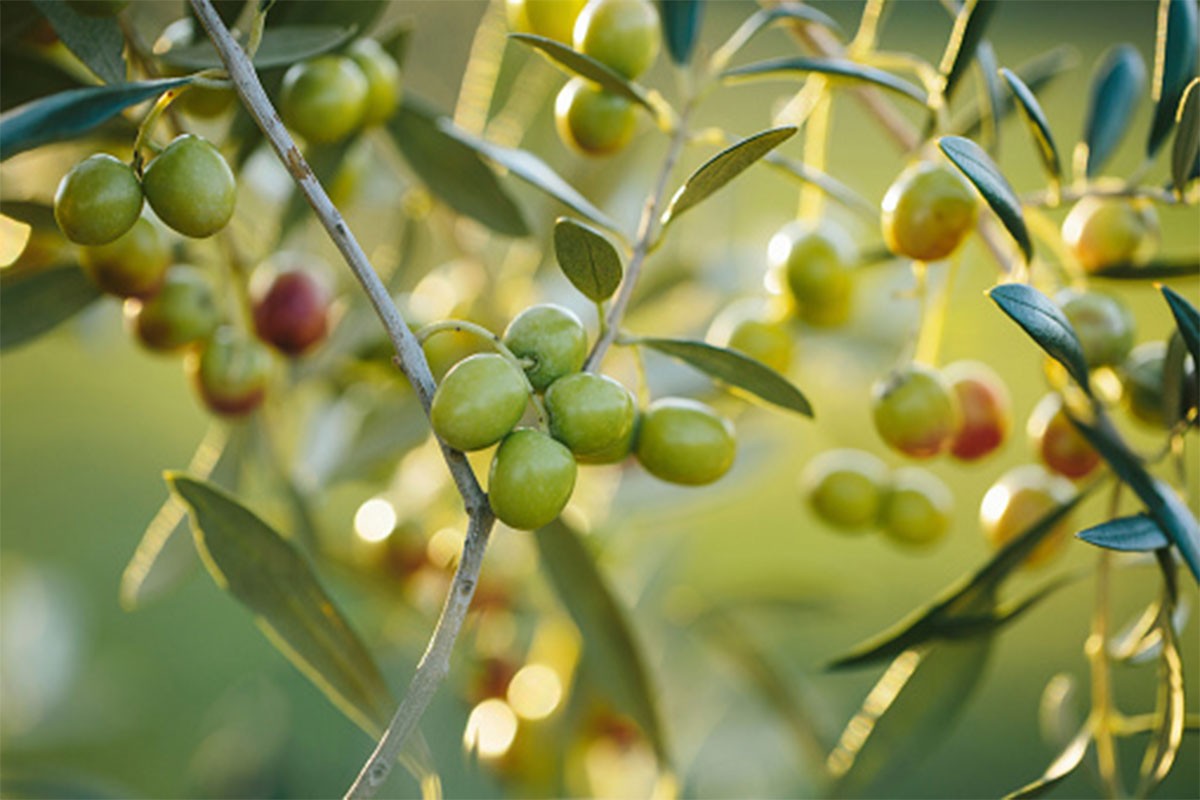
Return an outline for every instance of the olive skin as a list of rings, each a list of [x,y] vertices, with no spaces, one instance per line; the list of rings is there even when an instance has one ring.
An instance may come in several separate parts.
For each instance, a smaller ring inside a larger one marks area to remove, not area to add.
[[[586,0],[524,0],[524,17],[530,32],[553,39],[569,46],[572,42],[574,29],[578,16],[586,4]]]
[[[130,299],[126,301],[124,308],[126,318],[140,342],[150,350],[161,352],[172,352],[207,339],[221,322],[221,314],[212,284],[201,270],[187,265],[176,265],[169,268],[162,286],[158,293],[145,300]]]
[[[882,231],[885,242],[893,253],[923,262],[937,261],[948,256],[958,248],[975,226],[978,215],[978,200],[974,190],[952,167],[932,162],[919,162],[903,170],[885,194],[882,204]]]
[[[177,232],[193,238],[206,238],[224,228],[234,213],[237,187],[233,172],[216,147],[206,140],[190,134],[184,134],[173,140],[144,170],[142,183],[147,202],[162,221]]]
[[[77,244],[95,246],[110,243],[128,231],[140,217],[144,199],[143,188],[132,168],[111,155],[97,153],[76,164],[60,181],[54,199],[54,214],[59,227],[67,239]]]
[[[576,461],[567,447],[540,431],[519,428],[506,436],[495,453],[489,473],[488,494],[490,506],[498,519],[510,527],[520,530],[532,530],[543,527],[557,518],[571,497],[577,474]]]
[[[1164,405],[1164,370],[1167,348],[1164,342],[1147,342],[1135,347],[1122,365],[1120,371],[1123,389],[1122,402],[1133,418],[1148,427],[1161,429],[1167,427]]]
[[[892,373],[876,383],[873,389],[872,410],[876,430],[889,446],[908,456],[921,459],[934,457],[949,448],[961,426],[961,414],[956,397],[949,385],[939,372],[923,365],[913,363]]]
[[[661,41],[661,26],[657,9],[647,0],[591,0],[579,15],[574,26],[573,39],[575,49],[603,63],[629,80],[636,79],[652,66],[658,55]]]
[[[735,304],[725,309],[714,320],[705,338],[713,344],[740,352],[781,373],[787,373],[794,357],[795,345],[792,335],[785,323],[766,318],[759,312],[753,312],[747,305]]]
[[[636,404],[630,391],[614,379],[602,375],[580,372],[565,376],[554,382],[545,393],[545,404],[551,436],[564,444],[577,456],[601,456],[629,442],[636,418]]]
[[[1015,467],[1004,474],[985,494],[981,504],[980,521],[985,537],[993,549],[998,549],[1024,532],[1038,520],[1055,508],[1069,501],[1074,496],[1074,488],[1071,482],[1062,476],[1051,473],[1044,466],[1031,464]],[[1037,545],[1024,562],[1024,566],[1035,567],[1047,563],[1062,549],[1072,530],[1069,513],[1056,524],[1051,532]]]
[[[262,294],[253,298],[253,316],[256,333],[266,342],[287,355],[298,356],[311,349],[326,337],[328,330],[328,315],[331,299],[329,291],[315,276],[302,269],[293,269],[276,274]]]
[[[842,449],[827,451],[810,460],[799,478],[801,494],[816,516],[836,529],[847,532],[863,531],[875,522],[884,496],[890,483],[890,471],[883,461],[872,454],[861,450]]]
[[[1007,440],[1012,425],[1011,402],[1005,384],[989,366],[979,361],[959,361],[946,366],[942,371],[956,398],[962,415],[962,425],[950,444],[950,454],[959,460],[972,461],[980,459],[995,451]]]
[[[293,65],[285,74],[280,97],[280,111],[286,125],[310,143],[327,144],[339,141],[359,128],[368,112],[367,107],[370,85],[367,77],[355,61],[345,56],[327,55]]]
[[[391,117],[399,103],[401,96],[401,74],[400,67],[378,42],[372,39],[358,39],[349,49],[347,54],[361,70],[367,81],[367,91],[361,125],[367,127],[381,124]]]
[[[649,473],[665,481],[685,485],[703,485],[711,483],[723,476],[734,463],[736,443],[732,424],[704,403],[684,398],[664,398],[651,403],[642,416],[637,438],[636,453],[638,460]]]
[[[503,334],[502,341],[518,358],[533,360],[533,365],[526,368],[526,374],[535,391],[543,391],[561,377],[580,370],[587,355],[587,334],[579,317],[566,308],[553,304],[541,304],[527,308],[511,321]]]
[[[1086,365],[1092,369],[1104,366],[1113,366],[1122,363],[1132,348],[1135,340],[1134,319],[1126,304],[1115,296],[1093,291],[1083,292],[1067,289],[1058,293],[1054,299],[1070,322],[1080,340]]]
[[[1082,199],[1075,205],[1064,220],[1062,228],[1063,242],[1085,272],[1094,273],[1108,266],[1121,264],[1140,265],[1149,260],[1157,250],[1159,237],[1159,221],[1154,206],[1147,199],[1111,198],[1090,196]]]
[[[565,85],[556,98],[555,107],[556,128],[563,142],[581,154],[592,156],[610,155],[624,148],[632,138],[636,128],[636,112],[631,102],[622,97],[605,91],[581,78],[574,78]]]
[[[79,255],[80,266],[96,286],[107,293],[121,297],[147,297],[157,292],[163,283],[171,258],[170,248],[158,228],[146,218],[140,218],[127,232],[108,244],[83,248]]]
[[[768,246],[768,266],[780,275],[799,318],[808,324],[819,327],[835,327],[845,323],[851,311],[854,288],[854,266],[855,250],[852,240],[839,226],[827,220],[818,225],[797,221],[788,223],[773,236]]]
[[[902,545],[913,547],[927,547],[941,540],[949,530],[952,519],[953,494],[941,480],[927,470],[914,467],[899,468],[893,473],[891,485],[884,497],[879,510],[879,524],[887,538]]]
[[[528,389],[519,369],[504,357],[493,353],[470,356],[457,364],[448,372],[436,389],[431,405],[430,416],[434,431],[450,447],[464,451],[480,450],[498,442],[513,429],[523,416],[528,400]]]
[[[1035,407],[1029,418],[1026,429],[1031,445],[1042,464],[1054,472],[1074,480],[1088,476],[1101,462],[1101,456],[1072,424],[1066,413],[1061,395],[1052,392],[1043,397]]]
[[[226,417],[244,416],[259,407],[264,400],[271,373],[271,356],[266,347],[256,340],[228,326],[222,326],[200,348],[189,353],[185,360],[185,370],[206,407],[215,414]]]

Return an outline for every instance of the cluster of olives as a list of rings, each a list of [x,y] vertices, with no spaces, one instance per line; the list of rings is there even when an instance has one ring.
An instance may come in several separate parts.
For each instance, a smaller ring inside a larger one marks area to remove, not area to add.
[[[112,243],[135,227],[146,201],[163,222],[183,235],[203,239],[222,229],[232,217],[236,198],[236,180],[222,154],[208,140],[185,133],[176,138],[150,161],[139,177],[134,168],[107,154],[95,154],[76,164],[59,183],[54,200],[55,218],[64,235],[75,244],[95,246]]]
[[[376,40],[357,39],[344,54],[325,55],[293,65],[285,74],[280,99],[280,110],[285,124],[309,143],[326,144],[337,142],[359,129],[383,123],[392,116],[402,96],[400,67]]]
[[[536,529],[554,520],[570,500],[576,478],[578,464],[616,464],[633,453],[648,472],[666,481],[689,485],[709,484],[722,476],[734,463],[735,443],[732,424],[704,403],[680,398],[659,398],[640,413],[631,391],[608,376],[581,371],[588,348],[587,334],[577,315],[553,303],[531,306],[512,320],[502,337],[502,344],[519,362],[495,352],[470,355],[451,368],[437,386],[430,409],[433,430],[450,447],[469,452],[499,444],[491,463],[488,487],[490,504],[498,519],[516,529]],[[529,407],[531,392],[542,395],[547,431],[518,426]]]

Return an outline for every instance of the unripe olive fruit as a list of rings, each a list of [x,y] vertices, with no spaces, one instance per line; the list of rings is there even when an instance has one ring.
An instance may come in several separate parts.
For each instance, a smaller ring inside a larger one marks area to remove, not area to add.
[[[122,297],[144,297],[155,294],[162,284],[171,259],[171,251],[165,239],[157,227],[147,219],[140,217],[127,232],[108,244],[82,248],[79,257],[80,266],[95,285],[105,292]]]
[[[1027,423],[1027,432],[1032,446],[1041,462],[1052,471],[1071,479],[1079,479],[1091,473],[1101,462],[1101,456],[1074,426],[1067,415],[1061,395],[1051,392],[1041,399],[1035,407]]]
[[[778,272],[800,319],[814,326],[829,327],[843,324],[849,316],[854,288],[853,264],[855,259],[853,242],[839,226],[827,219],[818,225],[810,222],[794,221],[781,228],[771,239],[768,246],[769,268]]]
[[[169,268],[162,286],[158,293],[146,300],[128,299],[124,307],[126,317],[139,340],[149,349],[164,352],[173,351],[208,338],[221,322],[221,314],[213,287],[205,274],[197,268],[184,265],[176,265]]]
[[[953,168],[939,163],[922,162],[911,165],[903,170],[885,194],[882,205],[882,231],[885,242],[893,253],[924,262],[935,261],[946,257],[958,248],[975,226],[978,214],[978,202],[976,192]]]
[[[473,355],[455,365],[446,375],[436,389],[432,402],[430,414],[433,429],[446,444],[458,450],[469,451],[485,448],[499,441],[512,430],[521,419],[528,401],[528,389],[518,367],[497,353]]]
[[[518,429],[507,435],[494,455],[489,476],[488,494],[491,507],[497,518],[508,526],[521,530],[532,530],[545,526],[557,518],[571,497],[577,474],[576,462],[568,448],[542,432],[530,429]]]
[[[54,199],[54,214],[59,227],[70,241],[84,245],[102,245],[113,241],[129,230],[139,218],[143,203],[143,189],[132,168],[111,155],[97,153],[76,164],[60,181]]]
[[[471,355],[483,353],[493,353],[494,351],[485,341],[475,334],[468,331],[444,330],[422,342],[422,348],[434,379],[439,381],[456,365]],[[390,345],[386,346],[390,350]]]
[[[562,377],[549,386],[545,394],[545,404],[551,435],[578,456],[594,456],[602,454],[629,441],[636,417],[636,406],[633,396],[627,388],[612,378],[591,373],[579,372]]]
[[[527,308],[511,321],[502,337],[503,342],[519,359],[527,359],[533,362],[525,371],[535,391],[543,391],[561,377],[580,370],[587,355],[587,334],[580,319],[570,310],[556,304],[541,304]]]
[[[570,45],[573,38],[573,31],[578,17],[587,0],[524,0],[524,13],[531,32]]]
[[[401,95],[401,74],[399,65],[384,49],[378,42],[372,39],[359,39],[348,49],[347,54],[361,70],[367,81],[367,92],[364,112],[361,123],[364,127],[381,124],[391,117],[399,102]]]
[[[327,55],[293,65],[285,74],[280,97],[280,108],[283,120],[289,127],[309,142],[318,144],[335,142],[344,138],[360,126],[366,114],[370,87],[367,77],[355,61],[344,56]]]
[[[1135,338],[1133,316],[1124,302],[1114,296],[1094,291],[1083,292],[1067,289],[1055,296],[1055,301],[1071,323],[1081,343],[1084,357],[1089,369],[1120,364],[1130,352]]]
[[[980,520],[985,537],[994,549],[998,549],[1026,531],[1041,518],[1073,497],[1075,488],[1067,478],[1052,473],[1040,465],[1022,465],[1009,470],[986,492],[981,504]],[[1026,566],[1038,566],[1052,558],[1061,548],[1071,532],[1068,514],[1056,524],[1054,528],[1026,559]]]
[[[130,0],[67,0],[67,4],[78,13],[92,17],[111,17],[116,15],[129,5]]]
[[[733,464],[736,446],[732,424],[706,404],[694,400],[679,398],[664,398],[651,403],[642,416],[637,438],[636,453],[638,460],[649,473],[668,482],[689,485],[702,485],[714,482],[726,473]]]
[[[605,91],[581,78],[574,78],[565,85],[556,98],[555,107],[556,128],[563,142],[584,154],[598,156],[611,154],[621,149],[631,140],[636,128],[636,112],[629,100]]]
[[[620,463],[631,456],[634,451],[640,429],[641,417],[639,413],[635,408],[633,423],[624,437],[615,441],[607,447],[599,451],[585,455],[576,455],[576,460],[580,463],[591,465],[603,465]]]
[[[942,539],[949,529],[953,507],[953,495],[947,486],[937,477],[925,469],[913,467],[899,468],[893,473],[891,484],[882,501],[878,520],[883,532],[889,539],[905,545],[922,547],[930,545]]]
[[[766,319],[746,306],[736,304],[727,308],[715,318],[707,334],[707,340],[718,346],[730,348],[746,355],[781,373],[786,373],[791,365],[795,348],[793,338],[786,325],[782,322]]]
[[[977,361],[959,361],[946,366],[941,373],[949,384],[957,400],[962,416],[962,425],[950,444],[950,454],[961,460],[972,461],[985,457],[1003,444],[1011,428],[1011,403],[1005,383],[988,365]]]
[[[573,31],[574,48],[579,51],[603,63],[628,79],[635,79],[641,75],[654,63],[660,49],[661,26],[657,10],[649,0],[590,0],[578,16]]]
[[[876,429],[887,444],[898,451],[915,458],[930,458],[948,449],[960,429],[962,420],[958,401],[950,386],[939,372],[923,365],[912,363],[891,373],[885,378],[878,381],[873,388],[872,411]]]
[[[505,0],[506,21],[511,32],[522,33],[531,33],[532,31],[526,11],[526,0]]]
[[[222,229],[232,217],[236,200],[236,183],[232,170],[216,147],[206,140],[190,134],[184,134],[173,140],[144,170],[142,182],[146,198],[156,215],[171,228],[189,237],[205,238]]]
[[[800,476],[801,493],[812,510],[819,518],[836,528],[846,531],[864,530],[876,520],[883,495],[887,491],[890,475],[888,467],[876,456],[862,450],[840,449],[824,452],[812,459],[806,466]]]
[[[271,372],[271,357],[267,348],[252,337],[229,326],[222,326],[200,348],[189,353],[185,361],[185,369],[203,402],[210,411],[221,416],[242,416],[259,407],[264,399]]]
[[[1166,354],[1166,345],[1162,342],[1146,342],[1135,347],[1122,365],[1120,371],[1123,388],[1122,400],[1126,408],[1134,418],[1151,427],[1162,428],[1167,426],[1164,405],[1164,369]]]
[[[328,330],[328,316],[331,299],[330,291],[321,280],[309,271],[300,268],[276,272],[253,294],[252,304],[255,329],[260,339],[286,354],[295,356],[306,352],[325,338]]]
[[[1127,198],[1087,196],[1080,200],[1072,209],[1063,222],[1062,233],[1064,243],[1085,271],[1094,272],[1111,265],[1124,264],[1140,265],[1149,260],[1157,250],[1159,234],[1159,222],[1154,206],[1144,198],[1131,199]]]

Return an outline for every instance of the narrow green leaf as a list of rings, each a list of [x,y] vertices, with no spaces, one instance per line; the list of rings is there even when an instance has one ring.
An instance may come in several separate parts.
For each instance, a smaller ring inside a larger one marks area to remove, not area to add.
[[[1096,546],[1124,552],[1146,552],[1170,546],[1171,542],[1155,522],[1146,514],[1135,515],[1116,518],[1084,530],[1076,534],[1078,538]]]
[[[1189,83],[1183,94],[1176,117],[1176,130],[1171,162],[1172,185],[1176,192],[1181,194],[1195,173],[1200,155],[1200,78],[1196,78]]]
[[[1200,312],[1190,302],[1173,290],[1164,286],[1161,291],[1168,304],[1175,319],[1178,330],[1196,364],[1200,367]]]
[[[437,126],[442,133],[470,148],[486,158],[507,169],[518,177],[607,230],[619,232],[619,226],[578,192],[539,157],[528,151],[500,146],[470,134],[455,126],[448,119],[438,119]]]
[[[1193,277],[1200,272],[1200,258],[1174,260],[1156,259],[1143,264],[1124,263],[1107,266],[1093,273],[1089,273],[1089,277],[1118,280],[1170,279],[1174,278]]]
[[[1020,201],[1015,192],[988,155],[970,139],[954,136],[943,136],[938,141],[939,147],[976,187],[1018,245],[1027,262],[1032,259],[1032,244],[1025,223]]]
[[[969,699],[980,683],[992,650],[992,637],[984,636],[964,641],[939,643],[935,646],[904,651],[894,660],[868,695],[858,713],[851,719],[827,761],[834,784],[831,796],[883,796],[880,789],[899,774],[911,773],[919,759],[931,751],[930,743],[950,735],[954,723],[967,707]]]
[[[984,100],[985,113],[983,118],[987,121],[987,126],[984,130],[987,136],[988,150],[994,155],[999,147],[1001,126],[1000,121],[1012,108],[1014,103],[1010,94],[1004,91],[999,76],[999,68],[991,42],[984,41],[979,44],[976,54],[976,62],[983,87],[981,94]]]
[[[1155,63],[1153,93],[1156,103],[1147,143],[1147,156],[1153,156],[1165,141],[1175,123],[1179,103],[1186,87],[1196,74],[1198,25],[1197,0],[1160,0]]]
[[[214,580],[250,610],[267,637],[294,665],[360,727],[375,736],[385,726],[394,707],[388,689],[370,653],[319,584],[309,564],[295,547],[230,495],[208,483],[181,473],[167,473],[166,479],[173,493],[188,507],[197,546]]]
[[[815,186],[820,189],[830,198],[876,224],[879,220],[879,203],[871,203],[855,191],[826,173],[816,170],[800,161],[788,158],[777,152],[772,152],[763,157],[764,163],[775,168],[780,172],[804,184]],[[889,250],[886,257],[893,258]]]
[[[116,85],[76,89],[60,93],[28,103],[0,114],[0,160],[5,160],[16,154],[47,144],[80,136],[118,114],[126,108],[156,97],[166,91],[190,82],[190,76]]]
[[[1040,778],[1006,796],[1005,800],[1018,800],[1041,797],[1047,791],[1072,774],[1082,763],[1092,740],[1092,730],[1090,725],[1085,725],[1066,746],[1049,766]]]
[[[1086,173],[1090,178],[1100,171],[1115,152],[1128,129],[1140,100],[1143,96],[1146,77],[1145,65],[1138,50],[1130,44],[1120,44],[1108,50],[1094,72],[1082,139],[1087,151]]]
[[[551,59],[572,74],[581,76],[597,84],[605,90],[644,107],[653,114],[657,115],[657,109],[644,89],[632,82],[601,62],[553,39],[532,34],[514,33],[509,34],[509,38],[541,51]]]
[[[267,18],[267,29],[278,27],[335,25],[355,27],[359,32],[368,33],[388,8],[389,0],[355,0],[351,3],[341,2],[323,3],[310,0],[274,0]]]
[[[694,340],[651,338],[641,338],[637,343],[678,359],[714,378],[745,391],[765,401],[781,408],[812,417],[813,413],[811,406],[802,392],[781,375],[765,365],[739,352]]]
[[[686,65],[690,62],[700,31],[705,0],[659,0],[658,4],[662,21],[663,35],[668,53],[675,64]]]
[[[561,216],[555,223],[554,234],[554,243],[556,255],[560,267],[573,286],[594,302],[602,302],[613,295],[620,283],[623,271],[620,257],[613,245],[597,230],[583,223]]]
[[[1057,78],[1077,65],[1079,53],[1070,45],[1059,45],[1014,68],[1014,72],[1032,92],[1039,93]],[[954,120],[951,129],[966,137],[975,137],[981,129],[984,112],[979,103],[975,102],[967,107],[965,111]],[[1015,101],[1009,96],[1004,96],[996,115],[997,123],[1007,117],[1015,108]]]
[[[758,33],[779,21],[810,23],[820,25],[840,36],[843,32],[836,20],[808,5],[788,4],[759,9],[746,20],[712,56],[709,67],[714,72],[723,71],[733,57],[743,47]],[[683,4],[671,2],[662,2],[664,8]]]
[[[496,232],[511,237],[528,236],[529,229],[520,209],[512,197],[501,185],[493,169],[481,159],[478,151],[445,131],[454,124],[423,103],[406,95],[397,111],[386,124],[386,128],[406,161],[432,193],[454,210],[477,221]]]
[[[618,707],[636,721],[660,758],[665,761],[668,753],[656,698],[640,647],[623,609],[578,533],[559,520],[535,532],[535,537],[541,563],[557,593],[581,633],[583,641],[583,657],[593,677],[605,687]]]
[[[39,270],[31,273],[22,272],[0,278],[0,350],[5,350],[26,344],[74,316],[100,297],[101,293],[76,265],[63,265]]]
[[[747,168],[794,135],[798,129],[793,126],[784,126],[763,131],[741,140],[720,152],[692,173],[672,198],[660,221],[664,226],[723,187]]]
[[[352,39],[358,31],[357,27],[343,25],[303,25],[270,27],[265,30],[260,45],[253,58],[254,65],[260,69],[287,66],[337,49]],[[211,42],[200,36],[195,42],[174,47],[161,54],[160,58],[169,65],[183,69],[194,70],[221,68],[223,64]]]
[[[1061,161],[1048,122],[1035,96],[1016,74],[1006,68],[1001,68],[1000,74],[1007,84],[1024,116],[1033,135],[1044,167],[1052,179],[1056,181],[1061,178]]]
[[[813,73],[817,73],[858,82],[864,82],[896,93],[923,106],[929,102],[926,94],[915,85],[888,72],[845,59],[806,57],[783,57],[753,63],[725,71],[721,76],[723,80],[734,82],[747,80]]]
[[[1081,388],[1090,393],[1090,383],[1088,370],[1079,339],[1071,324],[1059,307],[1039,291],[1027,285],[1011,283],[994,287],[989,293],[990,298],[1029,335],[1044,351],[1064,367]]]
[[[122,575],[119,590],[119,600],[125,611],[133,611],[161,597],[191,575],[200,562],[195,545],[188,533],[186,507],[173,495],[169,495],[150,523]],[[212,424],[188,465],[188,472],[230,491],[236,491],[239,471],[245,443],[244,425],[236,425],[228,428],[220,424]]]
[[[1162,404],[1163,419],[1170,429],[1185,418],[1189,410],[1186,403],[1185,381],[1189,379],[1187,369],[1188,350],[1180,333],[1177,329],[1168,337],[1167,348],[1163,363]],[[1194,382],[1196,378],[1194,371],[1190,377]]]
[[[30,226],[32,230],[59,232],[51,205],[29,201],[0,200],[0,214]]]
[[[33,0],[35,6],[51,25],[64,45],[99,78],[107,84],[122,84],[126,79],[126,65],[123,53],[125,42],[119,23],[114,17],[92,17],[78,13],[68,4],[59,0]]]
[[[938,69],[945,78],[944,94],[948,100],[952,97],[968,66],[973,58],[998,5],[998,0],[979,0],[975,2],[967,1],[963,5],[957,16]]]

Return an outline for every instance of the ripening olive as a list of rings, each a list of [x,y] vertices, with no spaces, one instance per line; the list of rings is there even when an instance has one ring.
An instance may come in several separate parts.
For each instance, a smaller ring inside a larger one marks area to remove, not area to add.
[[[158,228],[146,218],[140,218],[127,232],[108,244],[82,248],[79,258],[80,266],[96,286],[108,293],[122,297],[146,297],[155,293],[162,284],[171,258],[170,248]]]
[[[565,85],[558,95],[555,104],[556,127],[563,142],[586,155],[598,156],[611,154],[621,149],[632,139],[636,126],[636,113],[630,101],[621,96],[610,93],[581,78],[574,78]]]
[[[233,417],[245,415],[260,406],[264,399],[271,372],[271,356],[266,347],[252,337],[229,326],[222,326],[199,349],[189,353],[185,361],[185,370],[189,375],[196,390],[208,409],[217,415]]]
[[[1158,246],[1159,230],[1158,217],[1153,205],[1143,197],[1138,199],[1088,196],[1079,201],[1064,220],[1062,228],[1063,241],[1085,271],[1091,273],[1113,265],[1142,265],[1152,257]]]
[[[701,485],[714,482],[726,473],[733,464],[736,446],[732,424],[706,404],[694,400],[679,398],[663,398],[652,403],[642,415],[636,443],[636,454],[639,461],[650,474],[669,482],[688,485]]]
[[[821,519],[834,527],[847,532],[864,530],[876,520],[881,501],[889,482],[889,468],[873,454],[861,450],[841,449],[827,451],[813,458],[806,466],[800,476],[801,493],[814,513]]]
[[[849,316],[854,288],[854,269],[855,249],[852,241],[842,229],[829,219],[818,224],[800,221],[789,222],[773,236],[768,245],[769,267],[779,273],[800,319],[814,326],[829,327],[843,324]]]
[[[575,484],[577,469],[575,459],[566,447],[540,431],[523,428],[509,433],[500,444],[491,463],[488,490],[489,502],[496,517],[510,527],[522,530],[532,530],[545,526],[557,518],[570,499]]]
[[[962,414],[962,425],[950,446],[950,452],[955,458],[968,461],[977,460],[993,452],[1005,442],[1011,427],[1011,405],[1007,388],[999,376],[986,364],[976,361],[959,361],[946,366],[942,371],[943,376],[950,385]]]
[[[925,262],[935,261],[946,257],[956,250],[975,226],[978,214],[977,192],[952,168],[939,163],[919,162],[904,169],[885,194],[883,201],[882,232],[885,241],[892,253]]]
[[[1135,419],[1150,427],[1162,428],[1167,426],[1164,405],[1164,370],[1167,348],[1164,342],[1156,341],[1143,343],[1134,348],[1122,365],[1120,371],[1123,389],[1122,400],[1126,408]]]
[[[204,272],[192,266],[174,265],[168,269],[161,289],[153,296],[144,300],[130,299],[125,302],[125,315],[138,339],[150,350],[165,352],[173,351],[208,338],[221,321],[221,314],[213,287]]]
[[[327,55],[293,65],[285,74],[280,97],[280,108],[283,120],[289,127],[310,143],[324,144],[339,141],[360,127],[366,114],[370,85],[361,67],[352,58],[336,55]]]
[[[1009,470],[987,491],[981,503],[980,520],[984,535],[993,548],[998,549],[1025,532],[1040,519],[1071,499],[1074,494],[1074,487],[1070,481],[1049,471],[1040,465],[1022,465]],[[1068,515],[1057,522],[1051,532],[1037,545],[1024,562],[1026,566],[1040,566],[1058,553],[1070,535],[1071,529]]]
[[[1100,464],[1101,456],[1074,426],[1067,415],[1061,395],[1051,392],[1041,399],[1032,412],[1027,425],[1027,431],[1031,444],[1042,463],[1054,472],[1072,479],[1079,479],[1089,474]]]
[[[551,436],[564,444],[577,456],[598,456],[619,447],[630,440],[636,416],[635,400],[628,389],[612,378],[591,373],[579,372],[562,377],[549,386],[545,394],[545,404]]]
[[[525,369],[530,383],[536,391],[543,391],[562,376],[580,371],[587,354],[587,334],[580,319],[570,310],[556,304],[541,304],[527,308],[511,321],[503,335],[503,342],[519,359],[528,359],[534,363]]]
[[[953,506],[953,495],[947,486],[937,477],[925,469],[914,467],[906,467],[895,470],[889,489],[883,497],[879,512],[879,524],[887,538],[904,545],[922,547],[938,542],[949,531]]]
[[[227,224],[234,212],[237,186],[233,173],[221,153],[207,140],[185,133],[173,140],[144,170],[142,183],[147,201],[158,217],[171,228],[187,236],[201,239],[213,235]]]
[[[328,330],[328,315],[332,297],[325,284],[312,272],[303,268],[294,268],[273,273],[261,286],[253,286],[259,281],[252,281],[252,304],[255,329],[261,339],[287,355],[300,355],[324,339]]]
[[[494,353],[472,355],[454,366],[446,375],[436,389],[431,405],[430,416],[433,429],[446,444],[456,449],[467,451],[482,449],[499,441],[512,430],[522,417],[528,401],[527,385],[518,368],[507,359]]]
[[[1081,343],[1085,360],[1089,368],[1120,364],[1130,352],[1135,338],[1133,317],[1127,306],[1115,296],[1093,291],[1083,292],[1067,289],[1056,295],[1054,299],[1072,325]]]
[[[131,167],[108,154],[96,154],[76,164],[60,181],[54,199],[54,214],[59,227],[70,241],[84,245],[102,245],[113,241],[129,230],[139,218],[143,203],[143,189]]]
[[[346,53],[361,70],[367,81],[367,90],[364,113],[360,124],[365,127],[381,124],[391,117],[400,101],[401,93],[401,74],[399,65],[376,40],[363,38],[356,41]]]
[[[900,452],[915,458],[930,458],[948,449],[961,427],[962,417],[955,393],[939,372],[923,365],[914,363],[890,373],[886,378],[877,381],[873,389],[872,408],[875,427],[886,443]]]
[[[579,15],[573,28],[573,40],[575,49],[605,64],[626,78],[635,79],[641,75],[654,63],[660,49],[661,29],[658,12],[649,0],[590,0]]]

